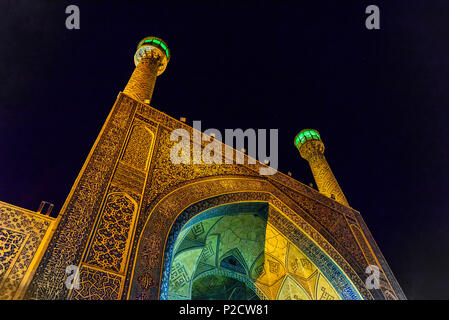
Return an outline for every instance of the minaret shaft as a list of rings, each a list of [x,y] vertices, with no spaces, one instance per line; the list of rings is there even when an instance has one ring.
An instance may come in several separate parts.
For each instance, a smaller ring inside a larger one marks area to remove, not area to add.
[[[149,53],[145,57],[144,56],[136,67],[129,80],[123,92],[133,98],[142,102],[149,103],[152,97],[156,81],[158,70],[161,62],[159,56],[158,58],[159,53],[154,51]]]
[[[317,154],[308,159],[309,164],[317,186],[319,191],[329,197],[334,197],[336,201],[341,203],[347,206],[349,206],[348,202],[333,173],[324,155],[322,154]]]

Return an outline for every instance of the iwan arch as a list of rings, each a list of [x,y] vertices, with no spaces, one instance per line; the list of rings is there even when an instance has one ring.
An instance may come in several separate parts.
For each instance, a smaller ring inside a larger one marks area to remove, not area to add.
[[[248,164],[184,164],[175,164],[170,161],[170,149],[176,143],[170,140],[171,131],[181,128],[192,134],[192,128],[149,106],[157,77],[164,71],[170,58],[170,52],[162,40],[150,36],[140,42],[135,57],[136,67],[124,91],[120,93],[56,220],[37,213],[0,202],[0,291],[2,299],[316,299],[406,299],[402,291],[358,211],[350,207],[323,154],[324,146],[318,133],[313,130],[302,131],[294,141],[300,153],[310,163],[319,191],[278,172],[273,175],[259,175],[259,169],[267,166],[261,163]],[[364,283],[368,275],[364,271],[369,264],[380,269],[380,287],[369,290]],[[68,265],[79,266],[79,288],[69,288],[65,285]],[[25,230],[11,221],[27,221],[35,226],[33,230]],[[41,236],[29,237],[31,231]]]

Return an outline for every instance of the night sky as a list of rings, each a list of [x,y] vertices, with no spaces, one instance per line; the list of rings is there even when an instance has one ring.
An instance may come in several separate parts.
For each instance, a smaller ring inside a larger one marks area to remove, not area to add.
[[[333,1],[223,2],[219,4],[173,2],[169,5],[153,4],[149,1],[116,4],[110,1],[2,1],[0,5],[0,200],[36,211],[41,199],[55,203],[55,214],[59,211],[117,95],[125,86],[134,68],[133,57],[137,43],[145,36],[153,35],[164,39],[171,50],[172,58],[165,72],[157,81],[152,106],[176,118],[185,116],[188,124],[201,119],[203,128],[256,128],[279,128],[279,171],[291,171],[294,178],[306,184],[314,181],[307,163],[292,144],[295,136],[302,128],[315,128],[320,132],[326,147],[325,155],[351,206],[360,211],[399,282],[409,299],[449,299],[449,144],[449,1]],[[365,29],[365,7],[370,4],[378,4],[381,14],[381,30]],[[81,13],[81,30],[65,29],[65,7],[71,4],[79,5]]]

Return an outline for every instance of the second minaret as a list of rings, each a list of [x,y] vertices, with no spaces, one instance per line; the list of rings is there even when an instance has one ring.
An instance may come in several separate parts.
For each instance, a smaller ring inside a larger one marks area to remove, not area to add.
[[[311,129],[304,129],[295,138],[295,145],[299,151],[302,158],[308,161],[317,186],[319,191],[325,195],[336,200],[338,202],[344,205],[349,206],[348,202],[335,177],[324,155],[324,145],[318,132],[318,131]]]

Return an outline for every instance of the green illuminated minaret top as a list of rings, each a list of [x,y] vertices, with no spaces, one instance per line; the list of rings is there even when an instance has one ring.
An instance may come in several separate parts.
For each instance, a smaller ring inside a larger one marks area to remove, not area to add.
[[[311,129],[305,129],[301,131],[298,134],[295,138],[295,146],[299,149],[306,141],[311,140],[320,140],[321,142],[321,138],[318,132],[318,131]]]
[[[160,65],[157,75],[159,75],[163,73],[169,61],[171,56],[170,51],[167,45],[162,39],[152,36],[151,37],[147,37],[140,41],[137,47],[137,50],[134,56],[134,61],[136,66],[138,65],[142,58],[146,56],[147,53],[156,50],[162,54],[163,58]]]

